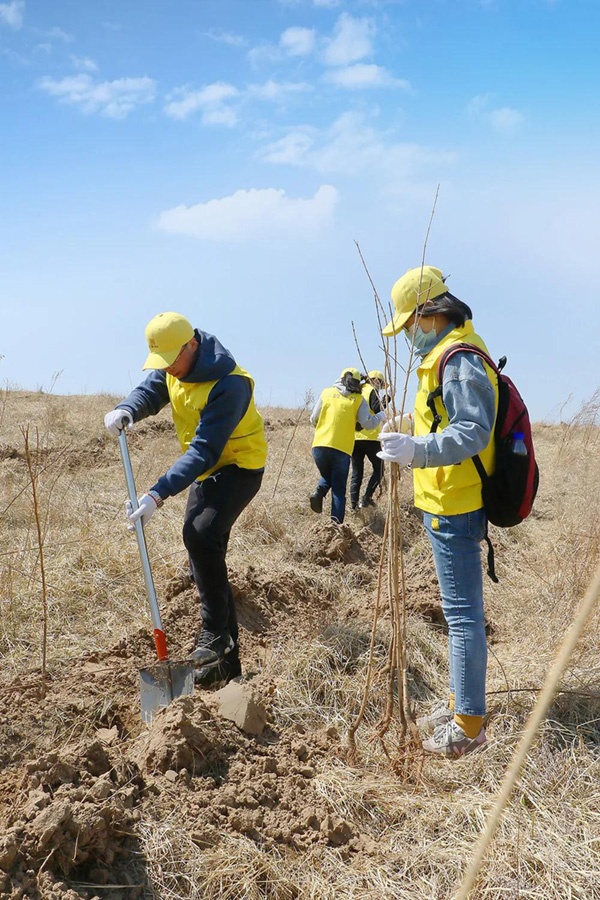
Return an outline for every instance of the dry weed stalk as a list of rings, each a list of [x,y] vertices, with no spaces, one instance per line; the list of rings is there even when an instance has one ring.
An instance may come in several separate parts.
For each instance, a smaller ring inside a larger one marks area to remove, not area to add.
[[[299,412],[283,456],[281,464],[275,483],[272,494],[272,499],[275,497],[279,483],[285,464],[289,451],[305,411],[309,409],[314,403],[314,396],[311,390],[309,388],[305,393],[302,405]]]
[[[580,604],[572,624],[557,654],[555,661],[548,674],[543,690],[526,723],[522,737],[511,762],[484,830],[481,834],[475,852],[455,900],[467,900],[478,876],[487,849],[493,838],[503,812],[525,762],[539,727],[556,693],[560,679],[579,639],[600,597],[600,565],[595,574]]]
[[[406,779],[415,777],[419,780],[423,760],[421,740],[412,713],[408,688],[408,661],[406,615],[407,602],[403,547],[403,534],[399,495],[402,471],[399,466],[392,465],[388,490],[388,508],[379,566],[377,594],[371,638],[370,656],[363,699],[359,712],[348,733],[348,745],[351,758],[356,756],[356,733],[364,717],[373,676],[373,652],[377,623],[380,611],[383,580],[382,574],[387,561],[386,582],[392,634],[385,671],[388,678],[387,700],[386,707],[377,729],[378,737],[396,772]],[[388,419],[390,429],[396,428],[397,414],[395,399],[397,376],[397,347],[394,335],[394,350],[391,354],[388,345],[384,346],[384,371],[386,382],[391,388],[391,402],[387,409],[391,414]],[[354,242],[372,288],[379,330],[383,330],[386,313],[358,243]],[[386,747],[385,738],[393,719],[396,705],[400,721],[399,745],[391,755]],[[400,422],[405,411],[409,380],[413,370],[414,346],[411,340],[399,411]],[[424,266],[427,244],[439,193],[438,185],[424,242],[421,264],[421,274]],[[427,301],[429,293],[418,289],[418,308]],[[353,324],[353,331],[361,363],[367,372],[361,353]],[[390,320],[395,312],[390,309]],[[414,767],[415,760],[417,764],[416,774]]]
[[[33,510],[37,536],[39,562],[41,578],[42,596],[42,640],[41,644],[42,656],[42,697],[45,693],[48,617],[48,603],[44,553],[44,533],[42,526],[38,493],[38,482],[40,474],[40,444],[39,431],[36,427],[35,445],[32,452],[29,433],[29,426],[22,426],[21,431],[24,441],[25,457],[31,486]]]

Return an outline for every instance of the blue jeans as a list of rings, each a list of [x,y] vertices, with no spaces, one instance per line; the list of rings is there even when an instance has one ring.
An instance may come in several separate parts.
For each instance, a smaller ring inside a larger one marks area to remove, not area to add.
[[[486,530],[486,517],[483,508],[472,512],[444,517],[424,513],[424,524],[431,544],[442,597],[442,607],[449,631],[449,656],[450,690],[455,696],[455,713],[482,717],[485,713],[485,690],[487,654],[483,600],[483,581],[480,543],[484,538]]]
[[[331,488],[332,495],[331,519],[341,524],[344,520],[346,501],[346,488],[351,458],[350,455],[336,449],[328,447],[313,447],[313,457],[321,475],[315,492],[324,498]]]

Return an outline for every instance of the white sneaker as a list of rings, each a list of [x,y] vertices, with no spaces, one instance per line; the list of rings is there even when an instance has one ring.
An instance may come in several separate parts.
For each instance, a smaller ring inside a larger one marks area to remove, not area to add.
[[[461,727],[453,721],[440,725],[434,730],[433,736],[422,743],[424,752],[445,756],[449,758],[457,758],[472,752],[485,744],[487,739],[483,726],[475,738],[469,738]]]
[[[416,719],[417,727],[427,732],[431,732],[440,725],[446,724],[454,719],[454,713],[447,705],[445,701],[438,701],[432,707],[429,713]]]

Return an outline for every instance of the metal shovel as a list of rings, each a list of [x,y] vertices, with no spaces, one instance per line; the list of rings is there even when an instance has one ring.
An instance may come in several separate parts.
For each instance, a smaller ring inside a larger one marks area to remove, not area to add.
[[[158,659],[158,663],[140,670],[141,715],[144,722],[150,725],[155,711],[167,706],[176,698],[193,694],[194,690],[194,666],[189,662],[171,662],[168,657],[165,634],[162,625],[146,544],[142,521],[138,519],[135,523],[135,529],[153,626],[153,635]],[[137,495],[125,432],[126,418],[119,433],[119,441],[129,498],[134,511],[138,508]]]

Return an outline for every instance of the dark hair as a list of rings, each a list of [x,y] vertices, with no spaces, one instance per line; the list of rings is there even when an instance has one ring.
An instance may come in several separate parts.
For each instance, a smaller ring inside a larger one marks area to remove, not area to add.
[[[351,372],[345,372],[341,379],[342,383],[348,392],[352,393],[361,393],[361,388],[360,381],[352,376]]]
[[[451,323],[456,326],[462,326],[467,319],[472,319],[473,315],[470,307],[449,292],[428,301],[422,309],[421,314],[422,317],[431,317],[437,315],[443,315],[448,318]]]

